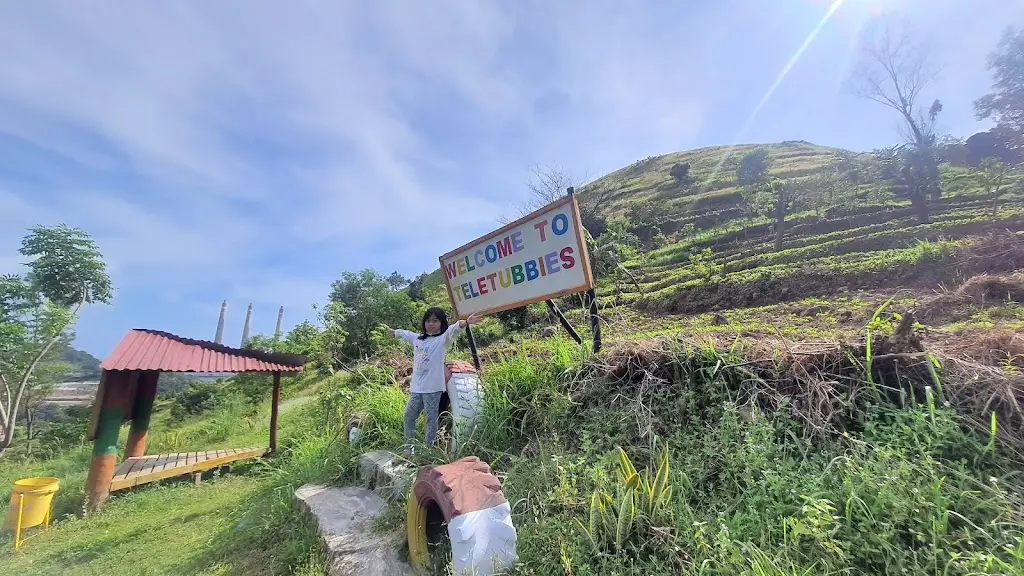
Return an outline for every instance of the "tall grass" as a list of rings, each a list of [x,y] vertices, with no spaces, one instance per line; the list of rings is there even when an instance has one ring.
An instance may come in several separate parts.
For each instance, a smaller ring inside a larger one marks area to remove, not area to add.
[[[738,354],[705,348],[680,349],[675,378],[640,399],[629,399],[642,384],[595,379],[584,365],[584,352],[572,342],[556,339],[490,363],[482,374],[485,396],[480,425],[455,457],[472,453],[490,462],[501,478],[519,534],[517,575],[683,574],[942,574],[1024,574],[1024,480],[1018,471],[1024,458],[989,434],[977,434],[943,401],[940,374],[934,371],[924,401],[894,405],[877,398],[857,402],[844,435],[810,435],[805,421],[793,416],[788,398],[781,398],[772,414],[738,403],[737,388],[753,386]],[[376,423],[374,445],[398,445],[404,394],[375,382],[344,394],[350,410],[360,410]],[[654,428],[664,435],[657,447],[649,435]]]
[[[521,447],[539,431],[550,430],[569,416],[571,404],[567,388],[583,355],[583,350],[571,340],[560,337],[546,342],[539,355],[533,356],[520,352],[512,356],[500,358],[498,362],[487,366],[483,374],[484,400],[480,423],[470,436],[466,449],[481,451],[487,456],[496,457]]]

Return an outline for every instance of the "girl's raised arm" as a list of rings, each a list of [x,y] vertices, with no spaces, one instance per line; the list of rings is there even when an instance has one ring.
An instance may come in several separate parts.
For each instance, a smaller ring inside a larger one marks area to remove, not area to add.
[[[482,318],[478,313],[474,312],[470,316],[463,320],[459,320],[454,324],[449,327],[448,331],[445,335],[446,341],[446,345],[449,346],[455,340],[458,330],[466,328],[467,326],[476,324],[480,322]]]

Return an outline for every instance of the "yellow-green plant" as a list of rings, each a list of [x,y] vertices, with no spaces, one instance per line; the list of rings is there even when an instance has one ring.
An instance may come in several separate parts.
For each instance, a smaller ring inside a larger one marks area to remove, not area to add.
[[[668,514],[672,491],[670,483],[670,467],[667,447],[662,449],[657,459],[657,467],[652,476],[649,468],[639,473],[622,447],[618,447],[619,466],[615,478],[614,497],[598,485],[591,497],[588,522],[586,526],[577,519],[577,525],[592,548],[598,553],[610,549],[622,551],[633,535],[662,521]]]

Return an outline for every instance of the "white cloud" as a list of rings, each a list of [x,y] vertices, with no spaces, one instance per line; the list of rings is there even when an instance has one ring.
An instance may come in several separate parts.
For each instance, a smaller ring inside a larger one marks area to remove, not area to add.
[[[153,3],[101,0],[84,5],[42,1],[3,4],[0,18],[0,132],[66,158],[68,167],[37,167],[36,179],[0,174],[0,271],[27,225],[65,221],[90,230],[106,253],[118,287],[170,301],[237,298],[270,304],[324,299],[330,280],[347,268],[399,269],[409,274],[434,267],[437,255],[492,227],[497,217],[528,195],[523,185],[531,164],[556,164],[592,178],[644,156],[700,145],[727,143],[748,113],[743,95],[760,98],[758,77],[773,77],[808,30],[794,30],[793,14],[819,19],[829,2],[810,0],[779,7],[754,1],[699,5],[591,1],[494,3],[477,0],[390,3],[245,1]],[[822,75],[834,76],[837,61],[819,57]],[[943,0],[940,16],[949,20],[954,0]],[[778,138],[797,138],[813,127],[802,126]]]

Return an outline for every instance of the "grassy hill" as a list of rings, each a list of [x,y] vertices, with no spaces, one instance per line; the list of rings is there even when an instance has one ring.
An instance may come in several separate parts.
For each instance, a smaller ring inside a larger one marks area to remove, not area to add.
[[[941,165],[943,196],[931,202],[931,222],[923,225],[908,200],[898,198],[866,165],[871,156],[797,140],[775,144],[710,147],[642,159],[585,185],[578,194],[583,205],[601,195],[599,213],[605,219],[625,218],[627,228],[641,239],[641,246],[625,265],[636,280],[599,278],[602,306],[623,306],[649,315],[696,314],[842,294],[848,291],[910,288],[916,292],[931,291],[940,285],[953,286],[981,272],[1006,272],[1016,268],[1014,260],[986,258],[970,245],[978,238],[993,233],[1019,229],[1024,222],[1024,197],[1010,184],[995,207],[992,196],[979,185],[965,166]],[[791,187],[807,186],[810,178],[843,160],[855,167],[853,195],[830,204],[813,187],[795,204],[786,217],[781,250],[775,250],[773,219],[750,213],[735,171],[743,156],[755,149],[766,150],[771,166],[769,174]],[[681,183],[669,173],[678,164],[689,164],[690,182]],[[425,286],[435,290],[443,284],[439,269],[423,277]]]
[[[559,334],[545,337],[541,328],[554,322],[540,304],[515,320],[489,318],[475,330],[483,362],[480,425],[457,449],[446,443],[418,453],[419,463],[442,463],[471,454],[488,461],[501,479],[519,536],[517,576],[572,576],[680,574],[791,576],[797,574],[1024,574],[1024,305],[1024,200],[1015,186],[996,203],[969,168],[945,164],[941,169],[943,196],[932,201],[929,224],[866,168],[870,156],[795,141],[763,146],[782,185],[808,189],[786,216],[781,248],[775,244],[774,219],[751,212],[736,167],[755,146],[715,147],[648,158],[599,179],[580,189],[581,204],[601,198],[599,215],[608,227],[596,240],[635,235],[621,262],[633,277],[604,273],[598,278],[605,349],[596,355]],[[194,487],[181,480],[119,494],[105,514],[77,519],[88,456],[80,418],[66,436],[78,439],[45,458],[0,462],[0,485],[27,474],[61,475],[67,488],[58,497],[58,525],[0,564],[15,573],[320,574],[325,560],[308,521],[300,518],[289,501],[291,490],[304,481],[351,482],[360,450],[400,450],[405,393],[399,383],[410,371],[407,351],[381,347],[381,353],[325,378],[313,365],[294,389],[318,398],[282,416],[282,455]],[[151,440],[154,450],[247,445],[266,437],[266,404],[255,406],[229,403],[183,420],[163,405]],[[841,202],[823,202],[828,192],[808,185],[840,160],[855,184]],[[447,303],[440,269],[416,279],[417,306]],[[669,489],[656,503],[620,473],[625,459]],[[570,297],[560,303],[584,338],[590,339],[586,312]],[[344,441],[345,422],[358,413],[366,431],[357,447]],[[396,503],[377,528],[398,530],[405,520],[405,507]],[[148,553],[157,541],[179,544],[163,554]],[[674,167],[689,163],[689,179],[672,176]],[[150,554],[149,562],[125,565],[122,558]],[[467,359],[469,351],[460,343],[448,358]]]
[[[799,179],[814,173],[840,154],[850,154],[842,149],[820,146],[802,141],[789,141],[778,144],[756,145],[716,146],[646,158],[595,180],[581,190],[581,195],[601,189],[609,189],[614,191],[604,211],[606,215],[624,215],[631,205],[647,200],[658,202],[658,208],[668,222],[688,223],[687,218],[735,209],[743,202],[735,177],[735,172],[741,156],[759,147],[766,149],[773,162],[772,175],[787,180]],[[669,174],[673,165],[690,164],[690,173],[697,181],[693,184],[682,186]]]

